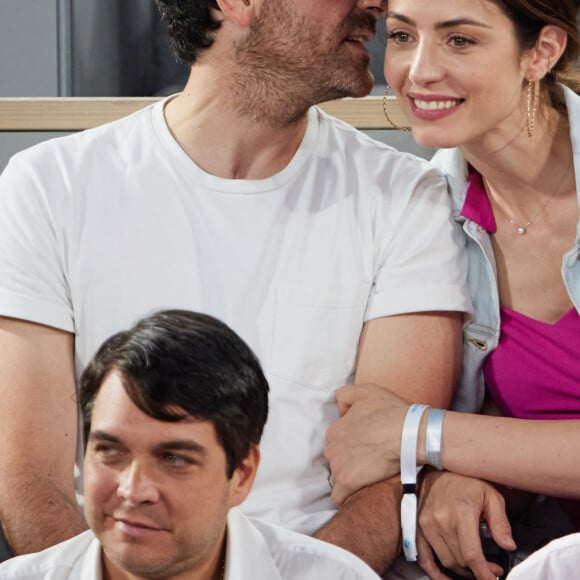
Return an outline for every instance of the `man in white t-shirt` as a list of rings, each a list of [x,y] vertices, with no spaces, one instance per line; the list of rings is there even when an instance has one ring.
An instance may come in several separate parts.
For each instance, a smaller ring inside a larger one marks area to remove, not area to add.
[[[0,495],[0,522],[15,554],[37,551],[83,531],[72,474],[82,457],[76,434],[75,378],[105,338],[159,308],[184,308],[214,315],[234,329],[259,356],[271,387],[271,411],[261,445],[262,459],[254,487],[242,507],[246,514],[316,536],[352,550],[378,571],[390,566],[399,549],[399,478],[364,489],[338,510],[331,501],[324,447],[326,428],[338,418],[335,390],[352,381],[377,383],[408,399],[444,408],[450,401],[460,362],[462,312],[469,310],[462,235],[454,229],[445,180],[425,162],[376,142],[311,105],[336,97],[367,95],[372,83],[365,46],[385,5],[382,0],[216,0],[192,2],[159,0],[179,57],[193,66],[185,91],[117,122],[89,131],[44,143],[13,157],[0,179]]]
[[[39,553],[20,556],[0,565],[0,579],[98,580],[132,578],[152,578],[200,580],[228,579],[247,580],[318,580],[322,578],[352,580],[379,579],[373,571],[351,553],[322,541],[261,522],[254,523],[234,507],[243,501],[252,486],[260,458],[259,443],[268,412],[268,384],[256,356],[232,330],[213,317],[184,310],[169,310],[147,317],[128,330],[117,333],[105,341],[80,378],[79,398],[86,434],[85,477],[85,513],[90,530]]]

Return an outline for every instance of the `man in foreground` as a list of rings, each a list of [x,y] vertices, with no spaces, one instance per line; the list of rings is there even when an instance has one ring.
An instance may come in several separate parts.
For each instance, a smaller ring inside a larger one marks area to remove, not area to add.
[[[240,504],[250,491],[259,463],[259,443],[268,412],[268,384],[253,353],[233,331],[212,317],[187,311],[165,311],[145,319],[130,330],[116,334],[105,342],[83,373],[79,395],[86,433],[85,480],[85,513],[90,530],[40,553],[13,559],[0,566],[0,578],[94,580],[139,578],[205,580],[236,578],[242,580],[296,580],[329,578],[351,580],[371,580],[377,577],[370,568],[347,551],[297,533],[246,518],[239,509],[229,509]]]

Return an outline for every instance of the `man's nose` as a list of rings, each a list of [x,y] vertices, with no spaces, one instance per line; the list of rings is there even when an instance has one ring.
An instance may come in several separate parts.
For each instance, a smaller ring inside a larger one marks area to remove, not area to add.
[[[134,460],[120,474],[117,492],[119,496],[128,503],[132,505],[137,505],[145,503],[154,503],[158,500],[159,494],[157,485],[155,479],[150,472],[151,468]]]
[[[369,11],[373,13],[377,17],[384,13],[386,9],[386,0],[358,0],[358,8],[365,11]]]

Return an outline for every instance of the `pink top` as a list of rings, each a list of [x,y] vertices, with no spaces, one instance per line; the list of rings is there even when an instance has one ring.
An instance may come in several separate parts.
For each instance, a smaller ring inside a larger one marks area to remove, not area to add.
[[[501,333],[498,348],[487,357],[484,367],[486,385],[495,402],[505,416],[534,419],[580,418],[580,317],[574,308],[554,324],[547,324],[502,307],[501,312]],[[480,174],[470,167],[466,197],[461,214],[491,233],[496,232],[496,222]]]
[[[573,308],[554,324],[547,324],[503,307],[500,309],[501,321],[501,333],[497,349],[488,356],[484,365],[484,375],[487,389],[503,414],[510,417],[530,419],[580,419],[580,317],[577,311]],[[470,168],[466,198],[461,214],[493,234],[496,230],[496,224],[491,206],[482,182],[480,174]],[[561,500],[576,528],[580,530],[580,502],[573,500]]]
[[[547,324],[502,307],[501,312],[501,333],[498,347],[486,360],[484,371],[486,385],[493,399],[505,416],[529,419],[580,419],[580,317],[575,309],[571,309],[556,324]]]

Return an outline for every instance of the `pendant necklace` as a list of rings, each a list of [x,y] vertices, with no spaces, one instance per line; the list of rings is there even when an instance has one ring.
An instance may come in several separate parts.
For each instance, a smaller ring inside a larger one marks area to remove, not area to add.
[[[526,234],[527,228],[531,226],[536,224],[541,218],[546,208],[550,202],[553,197],[548,197],[547,201],[544,202],[540,211],[534,219],[528,221],[524,224],[520,225],[515,222],[496,202],[497,207],[507,220],[516,230],[517,234],[522,236]]]
[[[494,201],[496,206],[507,220],[516,230],[517,236],[524,236],[527,232],[528,228],[538,223],[543,216],[547,207],[552,200],[559,195],[564,184],[570,168],[571,168],[573,160],[571,159],[570,163],[567,166],[553,195],[547,197],[536,216],[525,223],[520,225],[498,204],[493,195],[489,197]],[[489,184],[485,183],[487,192],[491,194]]]

